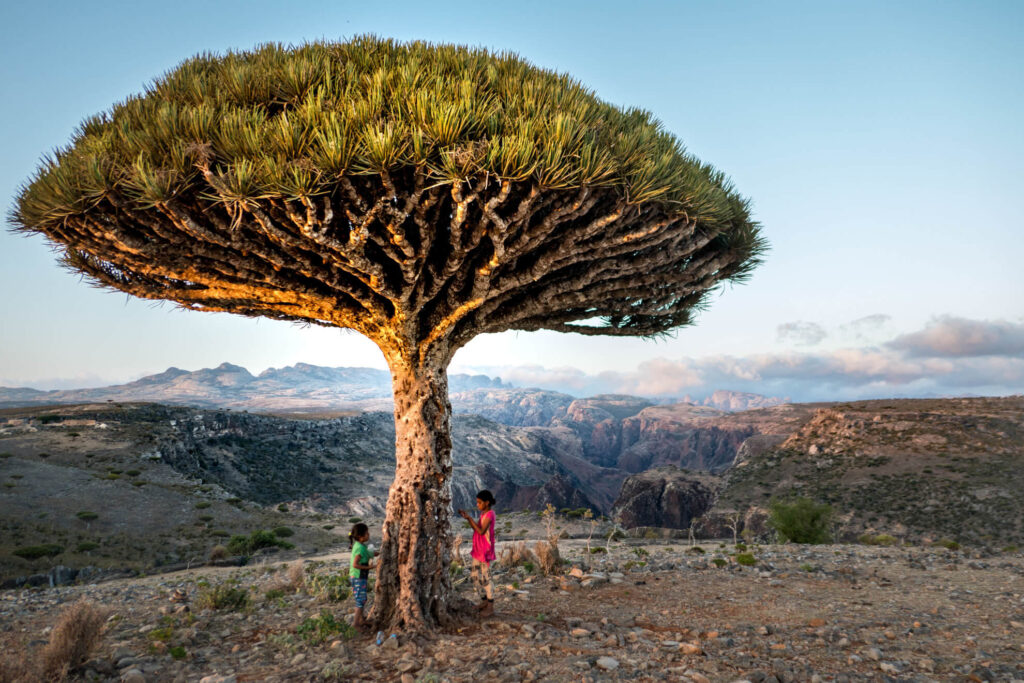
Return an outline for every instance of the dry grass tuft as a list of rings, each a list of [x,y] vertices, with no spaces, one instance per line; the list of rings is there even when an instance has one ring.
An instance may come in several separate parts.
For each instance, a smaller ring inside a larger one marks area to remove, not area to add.
[[[102,638],[105,615],[90,602],[82,599],[72,605],[61,614],[51,634],[50,641],[43,649],[40,657],[44,676],[51,680],[65,680],[69,672],[77,668],[87,660]]]
[[[302,561],[295,561],[289,565],[286,573],[287,581],[286,588],[296,592],[303,590],[305,586],[305,580],[304,565]]]
[[[209,556],[209,560],[214,561],[223,560],[228,557],[228,553],[226,547],[222,545],[215,545],[211,550]]]
[[[269,590],[279,590],[288,593],[300,593],[308,588],[305,571],[304,561],[298,560],[289,564],[283,575],[275,577],[266,588]]]
[[[533,552],[537,559],[540,570],[546,575],[552,575],[558,573],[561,567],[561,559],[558,547],[557,540],[549,540],[547,541],[538,541],[535,546]]]
[[[511,568],[523,565],[527,563],[537,564],[537,559],[533,552],[528,548],[524,542],[518,542],[510,545],[500,552],[500,562],[504,567]]]
[[[0,683],[35,683],[41,679],[42,675],[39,670],[38,663],[24,648],[20,648],[0,653]]]

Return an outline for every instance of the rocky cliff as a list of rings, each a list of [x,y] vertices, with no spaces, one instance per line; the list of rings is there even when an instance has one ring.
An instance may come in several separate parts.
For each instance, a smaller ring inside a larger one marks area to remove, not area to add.
[[[685,529],[689,527],[692,521],[701,517],[712,507],[720,482],[718,478],[712,475],[694,473],[672,467],[660,467],[626,478],[613,508],[612,518],[625,528],[654,527]]]

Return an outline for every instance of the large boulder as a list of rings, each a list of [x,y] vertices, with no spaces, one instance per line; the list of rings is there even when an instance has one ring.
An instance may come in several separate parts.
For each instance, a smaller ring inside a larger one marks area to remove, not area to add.
[[[712,507],[719,484],[719,479],[713,475],[691,472],[672,467],[653,469],[627,478],[613,507],[612,518],[624,528],[644,527],[657,527],[681,529],[687,529],[693,520],[702,516]]]

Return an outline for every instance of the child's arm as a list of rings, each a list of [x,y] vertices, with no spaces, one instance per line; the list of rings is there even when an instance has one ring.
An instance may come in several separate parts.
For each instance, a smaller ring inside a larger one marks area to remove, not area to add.
[[[489,527],[490,523],[490,517],[486,518],[482,526],[473,520],[465,510],[459,510],[459,514],[468,522],[476,533],[481,535],[485,535],[486,531]]]

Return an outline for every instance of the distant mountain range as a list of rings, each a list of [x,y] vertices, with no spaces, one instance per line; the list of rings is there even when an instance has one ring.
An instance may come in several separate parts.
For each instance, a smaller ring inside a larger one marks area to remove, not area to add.
[[[288,367],[268,369],[256,376],[241,366],[224,363],[216,367],[190,371],[174,368],[124,384],[98,388],[46,391],[28,388],[0,388],[0,407],[22,407],[36,405],[103,402],[151,402],[209,408],[295,413],[323,411],[390,411],[392,407],[390,374],[385,370],[355,367],[324,367],[301,363]],[[507,424],[522,426],[546,426],[554,418],[563,416],[575,397],[542,389],[521,389],[485,375],[450,374],[448,383],[455,412],[477,413]],[[683,402],[734,412],[789,403],[787,399],[730,391],[717,391],[703,400],[686,397]],[[632,401],[650,405],[666,402],[627,397]]]

